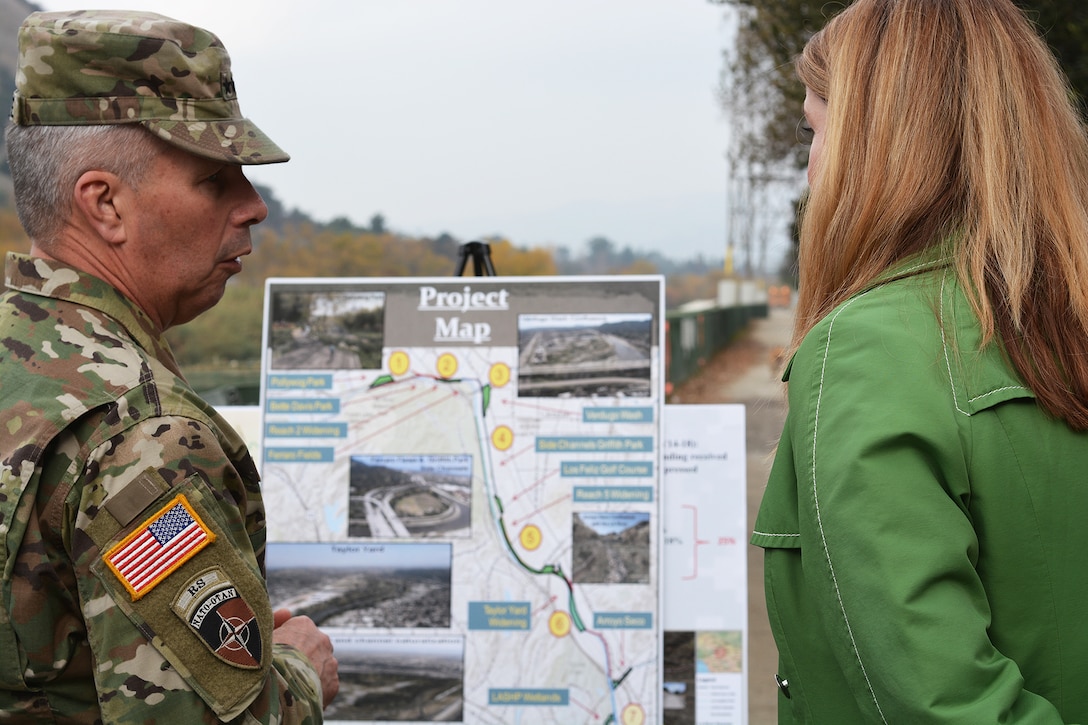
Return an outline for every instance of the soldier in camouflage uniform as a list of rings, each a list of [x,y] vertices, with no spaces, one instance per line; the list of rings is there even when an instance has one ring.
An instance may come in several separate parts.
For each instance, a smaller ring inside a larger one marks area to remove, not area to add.
[[[309,620],[271,609],[264,582],[265,520],[257,470],[240,437],[187,385],[162,334],[214,305],[250,247],[249,227],[265,218],[268,209],[241,172],[241,164],[284,162],[288,156],[239,113],[227,53],[214,34],[160,16],[118,12],[35,13],[22,24],[15,104],[6,137],[20,218],[33,242],[31,255],[8,255],[0,307],[0,722],[145,723],[316,723],[339,685],[330,641]]]

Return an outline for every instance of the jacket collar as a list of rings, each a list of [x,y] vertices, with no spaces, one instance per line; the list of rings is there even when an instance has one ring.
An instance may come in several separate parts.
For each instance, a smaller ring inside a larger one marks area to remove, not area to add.
[[[950,266],[953,261],[953,244],[950,240],[935,245],[915,254],[909,256],[893,264],[864,287],[848,299],[853,299],[886,284]],[[784,369],[781,378],[782,382],[789,382],[794,359],[792,356]]]
[[[878,276],[868,285],[852,297],[854,297],[891,282],[907,278],[950,266],[953,261],[953,246],[949,241],[931,247],[901,260],[891,265],[885,272]]]
[[[168,342],[149,317],[134,303],[109,284],[99,278],[58,261],[9,252],[5,260],[4,283],[7,288],[22,293],[67,301],[99,311],[119,323],[138,346],[157,359],[175,374],[183,378]]]

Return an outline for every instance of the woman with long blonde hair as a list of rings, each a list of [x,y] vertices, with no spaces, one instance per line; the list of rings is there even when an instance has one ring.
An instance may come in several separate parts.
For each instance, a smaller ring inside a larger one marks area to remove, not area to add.
[[[1088,722],[1088,570],[1080,556],[1088,545],[1088,253],[1088,137],[1055,59],[1011,0],[857,0],[812,38],[796,65],[806,89],[805,114],[813,134],[800,246],[800,280],[793,358],[787,370],[790,410],[752,540],[766,549],[767,606],[779,651],[780,723],[909,723]]]

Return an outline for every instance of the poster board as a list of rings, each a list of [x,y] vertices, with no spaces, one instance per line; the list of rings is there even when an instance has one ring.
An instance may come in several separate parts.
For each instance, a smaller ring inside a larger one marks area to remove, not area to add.
[[[261,405],[262,471],[268,519],[267,569],[271,602],[311,616],[333,639],[340,665],[341,694],[325,716],[331,722],[609,723],[639,725],[661,721],[661,539],[663,279],[657,275],[601,278],[277,279],[267,280]]]
[[[747,464],[744,405],[666,405],[664,419],[662,508],[663,512],[663,725],[745,725],[748,721],[747,690],[748,674]]]

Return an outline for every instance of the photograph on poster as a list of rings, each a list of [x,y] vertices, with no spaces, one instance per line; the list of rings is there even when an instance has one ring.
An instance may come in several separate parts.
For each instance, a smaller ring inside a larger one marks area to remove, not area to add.
[[[348,505],[348,535],[353,538],[397,538],[468,537],[471,533],[471,504],[473,459],[471,455],[355,455],[350,458]]]
[[[743,656],[742,631],[699,631],[696,636],[696,666],[699,673],[741,673],[743,669]]]
[[[553,397],[576,398],[605,397],[649,397],[651,393],[651,360],[653,315],[647,314],[520,314],[518,318],[518,395],[522,397]]]
[[[349,543],[269,543],[265,552],[269,596],[273,609],[286,608],[296,615],[307,615],[319,626],[358,628],[446,628],[450,626],[451,594],[451,545],[443,543]]]
[[[270,350],[269,368],[280,370],[336,370],[377,369],[381,367],[384,336],[385,293],[370,291],[309,291],[299,290],[273,292],[270,298],[270,321],[267,339]]]
[[[664,725],[695,725],[695,631],[665,631],[663,638],[663,691],[662,704]]]
[[[332,638],[339,666],[340,692],[324,713],[324,721],[437,722],[462,722],[463,716],[464,640],[459,637],[423,638],[339,636],[333,634]]]
[[[650,514],[645,512],[584,511],[574,513],[572,523],[572,549],[573,562],[572,581],[582,584],[649,584],[651,551],[650,544]]]

